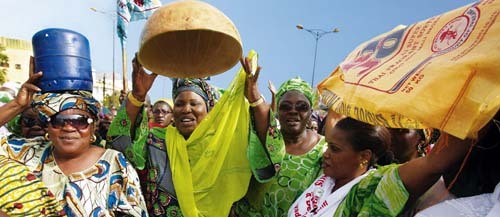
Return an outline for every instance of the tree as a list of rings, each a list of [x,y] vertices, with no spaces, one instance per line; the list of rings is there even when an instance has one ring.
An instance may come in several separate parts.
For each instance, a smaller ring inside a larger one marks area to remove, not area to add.
[[[5,48],[0,44],[0,85],[6,82],[7,80],[7,71],[9,58],[8,57],[5,53],[4,55]]]

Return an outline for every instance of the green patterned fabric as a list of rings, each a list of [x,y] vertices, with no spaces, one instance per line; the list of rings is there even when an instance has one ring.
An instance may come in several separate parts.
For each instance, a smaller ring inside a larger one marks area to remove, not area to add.
[[[134,141],[130,141],[132,137],[131,138],[130,132],[131,126],[131,122],[126,112],[125,106],[121,106],[116,115],[111,123],[107,134],[108,140],[112,141],[110,144],[115,143],[116,138],[121,138],[124,140],[130,140],[127,142],[131,144],[124,144],[121,142],[122,147],[112,147],[118,150],[123,152],[127,158],[132,164],[135,168],[140,169],[144,169],[146,162],[146,150],[145,143],[147,139],[149,130],[148,127],[148,123],[146,111],[142,109],[141,115],[139,115],[136,128]]]
[[[314,106],[317,98],[316,94],[308,83],[300,78],[301,77],[297,77],[289,80],[283,83],[278,90],[276,94],[276,100],[275,102],[279,104],[281,98],[285,93],[289,91],[296,90],[304,94],[309,101],[311,106]]]
[[[126,113],[125,107],[123,105],[118,111],[116,116],[110,126],[107,136],[112,148],[116,149],[125,153],[127,160],[132,163],[138,172],[141,183],[141,189],[145,198],[149,216],[183,217],[173,186],[172,179],[170,172],[170,166],[165,158],[166,149],[165,144],[166,128],[157,128],[159,127],[148,128],[147,123],[147,116],[144,110],[139,114],[141,114],[137,119],[137,125],[135,133],[134,142],[130,133],[131,122]]]
[[[237,202],[233,208],[238,216],[264,216],[269,217],[282,216],[286,216],[289,208],[293,203],[302,193],[320,174],[322,154],[327,149],[327,144],[323,136],[314,148],[307,153],[299,156],[286,154],[285,145],[282,135],[278,126],[278,120],[271,118],[270,121],[266,141],[266,146],[264,147],[258,138],[255,131],[252,129],[250,135],[250,140],[248,152],[248,156],[254,176],[250,184],[249,190],[245,198]],[[270,117],[275,117],[271,111]]]
[[[12,119],[8,122],[6,126],[10,133],[11,132],[14,136],[19,137],[21,136],[21,129],[20,120],[21,114],[17,115]]]
[[[336,211],[334,217],[377,217],[382,216],[386,217],[397,216],[403,209],[409,197],[409,194],[404,186],[403,182],[399,176],[398,169],[400,165],[396,164],[391,164],[393,165],[383,166],[372,172],[351,189],[343,202],[339,206]]]

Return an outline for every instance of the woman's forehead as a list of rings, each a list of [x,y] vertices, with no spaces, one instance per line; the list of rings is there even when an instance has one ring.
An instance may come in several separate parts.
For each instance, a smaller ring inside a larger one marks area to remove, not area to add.
[[[349,136],[349,132],[336,127],[333,127],[332,129],[325,132],[325,139],[329,142],[331,142],[336,141],[334,142],[348,143]]]
[[[169,107],[168,103],[164,102],[158,102],[160,103],[155,103],[153,107],[156,108],[165,108],[163,107],[169,108]]]
[[[190,100],[194,99],[202,101],[204,101],[204,100],[201,96],[194,92],[192,91],[186,90],[181,92],[180,92],[175,99],[175,101],[182,100]]]

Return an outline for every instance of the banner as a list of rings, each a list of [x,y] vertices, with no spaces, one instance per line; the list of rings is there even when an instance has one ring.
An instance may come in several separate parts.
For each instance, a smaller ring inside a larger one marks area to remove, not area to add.
[[[493,0],[487,0],[478,2],[408,26],[399,26],[392,30],[360,45],[325,79],[318,86],[322,102],[337,112],[368,123],[395,128],[417,128],[430,127],[440,129],[459,138],[475,138],[477,133],[496,113],[500,107],[500,25],[498,18],[500,11],[500,2]]]
[[[127,36],[127,27],[129,22],[143,19],[147,19],[155,10],[161,6],[161,2],[158,0],[117,0],[117,33],[123,44],[126,40]]]

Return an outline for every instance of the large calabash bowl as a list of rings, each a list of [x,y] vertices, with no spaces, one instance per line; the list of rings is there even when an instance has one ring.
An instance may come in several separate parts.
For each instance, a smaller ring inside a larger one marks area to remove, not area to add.
[[[163,6],[153,13],[153,14],[148,20],[142,32],[138,57],[142,65],[154,73],[170,77],[187,78],[194,78],[205,77],[222,73],[233,67],[238,61],[242,54],[242,45],[240,36],[232,21],[220,11],[216,8],[204,2],[191,0],[183,0],[174,2]]]

